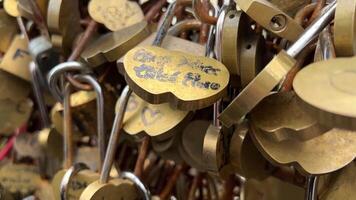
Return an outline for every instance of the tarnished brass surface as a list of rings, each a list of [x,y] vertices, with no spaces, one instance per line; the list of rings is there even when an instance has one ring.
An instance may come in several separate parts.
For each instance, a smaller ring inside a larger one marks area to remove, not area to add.
[[[138,3],[130,1],[124,0],[119,1],[113,0],[91,0],[88,7],[88,10],[91,17],[98,22],[103,24],[112,31],[116,31],[132,25],[140,22],[144,20],[144,16],[142,11]]]
[[[191,53],[189,54],[200,56],[204,56],[205,48],[203,45],[185,40],[178,37],[167,35],[164,39],[162,44],[161,47],[168,50],[184,52]],[[153,32],[144,40],[137,45],[137,47],[141,47],[151,45],[157,33]],[[125,74],[123,65],[124,57],[123,55],[117,62],[119,70],[120,73]]]
[[[229,81],[229,73],[225,66],[216,60],[204,57],[193,56],[189,54],[176,51],[169,51],[159,47],[148,46],[146,47],[137,47],[129,51],[124,58],[124,65],[126,73],[125,78],[132,89],[139,96],[148,102],[156,104],[160,103],[169,102],[173,106],[183,110],[191,110],[200,109],[211,105],[219,99],[223,97],[226,88]]]
[[[239,58],[242,56],[238,54],[241,47],[241,42],[245,37],[247,35],[250,28],[248,25],[248,19],[245,13],[244,14],[242,11],[230,10],[226,13],[224,20],[221,32],[221,61],[228,69],[231,75],[240,75],[240,65]]]
[[[10,16],[2,9],[1,11],[0,9],[0,38],[1,36],[0,45],[0,51],[3,52],[7,52],[7,51],[11,44],[13,39],[14,38],[16,34],[18,29],[16,24],[16,20]]]
[[[234,123],[238,123],[241,119],[244,116],[254,108],[263,98],[267,96],[270,92],[282,79],[295,64],[295,60],[289,56],[282,50],[256,77],[230,104],[220,115],[219,118],[224,125],[229,127],[233,125]]]
[[[67,189],[67,194],[68,200],[78,200],[84,189],[91,183],[99,179],[99,174],[94,172],[90,170],[84,170],[82,171],[81,171],[75,176],[71,179],[71,183]],[[52,186],[56,200],[60,200],[60,192],[59,190],[62,179],[66,171],[67,170],[62,170],[58,172],[57,172],[55,176],[52,181]]]
[[[237,5],[253,19],[259,24],[268,30],[277,35],[283,38],[285,38],[291,41],[296,41],[301,34],[303,33],[304,29],[296,22],[289,16],[274,5],[266,0],[236,0]]]
[[[51,33],[53,33],[52,38],[51,38],[55,45],[61,45],[59,46],[63,51],[67,56],[72,48],[72,46],[74,41],[78,35],[82,30],[79,21],[80,21],[79,2],[74,0],[49,0],[48,5],[47,25]],[[58,42],[58,38],[61,40]]]
[[[342,128],[356,130],[356,107],[353,105],[356,100],[356,94],[353,86],[355,85],[356,81],[355,75],[356,73],[354,65],[355,59],[353,58],[339,58],[321,62],[316,62],[302,69],[296,76],[293,83],[293,86],[297,95],[303,100],[307,111],[311,113],[313,116],[317,117],[318,121],[326,126],[334,127],[334,126]]]
[[[133,93],[130,97],[127,108],[125,114],[123,130],[130,135],[139,135],[143,136],[146,135],[163,140],[168,138],[174,134],[179,132],[186,123],[190,117],[189,116],[189,111],[182,111],[171,108],[168,103],[153,105],[155,104],[149,104]],[[118,102],[116,106],[118,106]]]
[[[1,167],[0,172],[0,181],[2,186],[8,191],[12,194],[20,194],[20,196],[24,197],[31,194],[32,193],[37,189],[40,183],[41,179],[41,178],[36,168],[37,167],[33,165],[21,164],[14,164],[10,162]]]
[[[294,17],[295,15],[302,7],[307,5],[310,1],[308,0],[292,0],[294,1],[286,0],[267,0],[270,2],[275,5],[280,9],[289,15],[289,16]]]
[[[356,177],[355,163],[354,162],[349,164],[349,165],[342,169],[329,175],[329,183],[324,191],[319,192],[319,199],[322,200],[337,200],[341,199],[346,200],[352,200],[355,196],[355,186],[356,182],[354,181]]]
[[[100,37],[96,40],[88,45],[85,49],[83,53],[82,52],[81,57],[92,66],[97,66],[102,64],[106,62],[111,62],[115,61],[123,56],[128,50],[132,48],[136,45],[142,40],[149,35],[150,32],[147,26],[147,22],[143,21],[123,29],[119,29],[118,31],[108,33]]]
[[[31,77],[29,69],[29,65],[32,59],[29,52],[28,51],[28,41],[23,37],[19,35],[16,35],[13,40],[11,44],[0,63],[0,69],[1,69],[21,78],[27,81],[31,81]]]
[[[7,13],[8,14],[14,17],[19,17],[20,15],[20,13],[17,7],[18,0],[4,0],[3,2],[3,6],[5,10]]]
[[[98,181],[96,181],[91,184],[87,187],[85,189],[79,199],[80,200],[103,200],[103,199],[107,200],[128,199],[139,199],[140,194],[135,187],[133,183],[127,180],[117,179],[113,179],[107,184],[102,184]]]
[[[356,26],[355,22],[356,14],[356,0],[338,0],[334,23],[334,38],[335,48],[337,55],[342,57],[349,56],[354,56],[356,53]]]
[[[304,199],[304,189],[282,181],[272,177],[269,177],[262,181],[258,181],[253,179],[248,179],[244,184],[243,192],[245,197],[242,199],[249,200],[287,200],[285,199],[292,200],[299,200]]]
[[[318,175],[333,172],[343,167],[352,162],[356,154],[356,146],[355,148],[356,137],[355,132],[335,128],[315,138],[305,141],[291,140],[287,140],[279,142],[274,141],[269,138],[255,126],[251,126],[253,127],[252,135],[255,142],[259,149],[268,160],[274,163],[282,165],[293,165],[302,173]]]
[[[263,67],[263,63],[264,41],[263,36],[252,33],[249,34],[244,37],[246,38],[240,38],[241,42],[241,45],[239,50],[240,66],[240,74],[241,84],[242,88],[245,88],[257,75],[262,69]]]
[[[267,162],[259,151],[253,143],[249,134],[248,133],[249,131],[247,123],[244,123],[238,126],[237,126],[231,138],[229,148],[229,163],[234,171],[234,172],[239,174],[246,178],[251,178],[259,180],[263,180],[269,176],[270,172],[267,167]]]
[[[204,139],[206,132],[211,123],[210,121],[200,120],[195,120],[191,122],[187,125],[187,126],[183,131],[180,138],[179,150],[180,154],[184,160],[186,162],[190,165],[193,166],[198,169],[205,170],[205,164],[202,160],[203,147]]]
[[[262,132],[268,137],[276,141],[291,140],[295,140],[304,141],[318,136],[327,131],[328,129],[319,124],[317,120],[304,110],[303,107],[298,100],[298,98],[294,92],[283,92],[279,93],[275,93],[270,95],[265,98],[255,107],[251,113],[251,119],[257,128]]]

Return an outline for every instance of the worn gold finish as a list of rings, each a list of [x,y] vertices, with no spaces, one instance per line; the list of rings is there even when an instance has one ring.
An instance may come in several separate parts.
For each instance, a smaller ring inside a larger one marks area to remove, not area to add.
[[[20,13],[17,7],[18,1],[19,0],[4,0],[3,2],[3,6],[5,10],[7,13],[8,14],[14,17],[19,17],[20,15]]]
[[[173,106],[183,110],[191,110],[200,109],[211,105],[218,100],[222,98],[229,81],[229,73],[224,65],[213,59],[203,57],[193,56],[189,54],[176,51],[169,51],[159,47],[149,46],[145,47],[137,47],[129,51],[124,58],[125,78],[133,91],[139,96],[148,102],[156,104],[160,103],[169,102]]]
[[[103,200],[103,199],[107,200],[126,199],[139,199],[140,195],[133,183],[127,180],[119,179],[113,179],[107,184],[102,184],[98,181],[96,181],[89,185],[83,192],[79,199],[80,200]]]
[[[119,1],[113,0],[91,0],[89,4],[88,9],[90,16],[96,21],[103,24],[112,31],[116,31],[132,25],[140,22],[144,20],[144,16],[142,11],[138,3],[130,1],[124,0]]]
[[[261,70],[263,68],[262,64],[264,49],[263,44],[264,46],[264,40],[262,36],[253,33],[249,33],[245,38],[240,38],[241,41],[241,45],[239,50],[240,66],[240,74],[241,84],[242,88],[246,87],[257,75]]]
[[[197,43],[192,42],[182,39],[178,37],[167,35],[164,39],[162,44],[161,47],[168,50],[184,52],[191,53],[189,54],[200,56],[204,56],[205,48],[205,47]],[[155,32],[154,32],[144,40],[137,45],[137,47],[141,47],[151,45],[157,33]],[[120,73],[125,74],[123,65],[124,57],[121,57],[117,62],[119,70]]]
[[[89,44],[81,55],[81,57],[86,61],[92,66],[97,66],[102,64],[106,62],[111,62],[115,61],[123,56],[128,50],[132,48],[136,45],[142,40],[149,35],[150,32],[147,26],[147,22],[143,21],[123,29],[113,32],[108,33],[102,36],[93,42]]]
[[[257,128],[267,136],[276,141],[289,140],[297,140],[304,141],[318,136],[323,133],[328,129],[320,125],[316,119],[306,112],[294,92],[282,92],[269,95],[264,99],[255,107],[251,113],[251,119]]]
[[[271,32],[279,36],[287,39],[291,41],[296,41],[301,34],[303,33],[304,29],[296,22],[289,16],[282,11],[274,5],[266,0],[236,0],[237,5],[253,19],[259,24]]]
[[[29,70],[29,65],[32,59],[28,51],[28,41],[23,37],[19,35],[17,35],[13,40],[5,55],[1,61],[0,65],[0,69],[1,69],[21,78],[25,80],[29,81],[31,80],[31,76]]]
[[[334,22],[334,40],[335,48],[337,55],[342,57],[349,56],[354,56],[356,53],[356,26],[355,22],[356,14],[356,0],[338,0],[337,5]]]
[[[356,100],[356,94],[353,86],[356,84],[356,80],[355,76],[356,72],[354,63],[356,59],[352,58],[338,58],[322,62],[316,62],[302,69],[296,76],[293,83],[293,86],[297,95],[303,100],[307,111],[317,118],[320,123],[330,127],[338,127],[348,129],[356,130],[356,107],[353,105]]]
[[[228,69],[231,75],[240,75],[239,54],[239,49],[241,45],[241,42],[246,35],[247,35],[250,28],[248,25],[248,20],[246,14],[241,11],[229,10],[226,14],[224,19],[222,28],[221,33],[221,61]]]
[[[16,20],[8,15],[4,10],[0,10],[0,38],[1,36],[0,45],[0,51],[3,52],[7,52],[7,51],[11,44],[13,39],[15,36],[18,30],[16,22]]]
[[[47,155],[55,160],[62,160],[63,156],[63,137],[53,128],[45,128],[38,132],[37,137],[37,139],[42,150]]]
[[[40,183],[41,179],[39,174],[34,165],[19,164],[7,163],[0,168],[0,181],[2,186],[8,191],[12,194],[19,194],[24,197],[25,196],[29,195],[35,191],[38,187]]]
[[[237,173],[246,178],[252,178],[260,180],[264,179],[269,176],[270,172],[266,167],[267,162],[259,151],[253,143],[249,134],[248,133],[249,131],[247,123],[243,123],[236,128],[231,138],[229,146],[229,165],[231,165],[233,172]]]
[[[206,131],[203,141],[202,156],[202,160],[204,164],[205,162],[205,170],[215,173],[219,173],[219,172],[223,171],[224,166],[226,166],[228,162],[228,153],[226,149],[228,149],[229,145],[229,141],[231,137],[232,133],[232,131],[223,127],[218,127],[212,124],[210,124]]]
[[[269,138],[255,126],[253,126],[253,137],[260,150],[269,161],[278,164],[287,165],[285,164],[296,166],[302,173],[311,174],[323,174],[335,171],[349,164],[356,157],[356,146],[355,148],[356,137],[355,132],[335,128],[317,137],[306,141],[290,140],[286,140],[279,142],[274,141]]]
[[[2,135],[8,135],[12,134],[15,129],[21,126],[26,123],[30,116],[33,108],[33,104],[31,100],[27,98],[30,92],[30,88],[27,82],[8,73],[0,70],[0,79],[2,83],[0,87],[0,92],[3,94],[0,98],[0,131]]]
[[[329,183],[325,189],[325,191],[323,191],[323,190],[319,192],[319,199],[322,200],[337,200],[341,199],[346,200],[352,200],[355,196],[355,181],[354,181],[356,177],[355,163],[353,162],[341,170],[328,175]]]
[[[190,165],[195,167],[196,168],[204,171],[206,168],[205,164],[202,159],[203,147],[204,139],[206,132],[209,127],[211,123],[211,122],[203,120],[195,120],[191,122],[190,122],[184,130],[180,136],[179,144],[178,149],[179,147],[179,152],[184,161],[188,163]]]
[[[72,49],[73,43],[76,38],[82,30],[80,26],[80,15],[78,1],[68,0],[49,0],[48,5],[48,10],[47,23],[51,33],[53,34],[51,39],[55,45],[59,43],[58,47],[62,48],[64,53],[67,55],[69,54],[71,49]],[[58,41],[59,38],[59,42]]]
[[[288,55],[282,50],[256,77],[229,105],[220,115],[219,118],[224,125],[230,127],[235,123],[239,123],[240,119],[253,109],[263,98],[269,94],[271,90],[275,87],[295,64],[295,60]]]
[[[299,200],[304,199],[304,189],[300,187],[284,182],[273,177],[269,177],[262,181],[258,181],[253,179],[248,179],[244,184],[243,190],[244,198],[241,199],[250,200],[287,200],[285,199],[292,200]]]
[[[71,184],[68,186],[67,190],[67,194],[68,200],[78,200],[80,196],[86,187],[91,183],[99,179],[99,174],[94,172],[90,170],[83,170],[71,178]],[[52,181],[52,186],[54,193],[54,195],[56,200],[60,200],[60,192],[59,190],[61,181],[66,171],[67,170],[60,170],[62,171],[57,172]]]
[[[184,111],[176,110],[170,107],[169,103],[160,104],[156,105],[150,104],[146,102],[136,95],[132,93],[129,100],[127,108],[125,113],[123,130],[130,135],[139,135],[143,136],[143,134],[156,138],[160,138],[160,140],[166,139],[179,132],[184,124],[188,121],[189,117],[189,111]]]
[[[280,9],[289,15],[289,16],[294,17],[297,12],[302,8],[308,4],[309,4],[310,1],[306,0],[292,0],[294,1],[286,0],[267,0],[270,2],[275,5]]]

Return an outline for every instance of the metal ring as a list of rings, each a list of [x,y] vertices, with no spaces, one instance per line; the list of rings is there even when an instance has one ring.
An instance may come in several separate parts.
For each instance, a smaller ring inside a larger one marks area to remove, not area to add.
[[[120,178],[127,179],[133,182],[141,192],[146,200],[150,200],[151,199],[151,195],[149,190],[136,175],[130,172],[127,172],[125,171],[120,173]]]
[[[60,75],[66,72],[71,71],[86,72],[90,72],[90,69],[84,66],[82,63],[74,61],[69,61],[71,62],[66,62],[59,64],[52,69],[50,71],[47,76],[47,79],[49,87],[50,90],[55,99],[60,102],[63,102],[63,96],[58,86],[58,82]]]
[[[61,181],[60,186],[60,196],[61,200],[67,200],[68,185],[72,182],[71,181],[72,177],[79,173],[80,171],[85,170],[90,168],[85,164],[83,163],[76,163],[66,171]]]

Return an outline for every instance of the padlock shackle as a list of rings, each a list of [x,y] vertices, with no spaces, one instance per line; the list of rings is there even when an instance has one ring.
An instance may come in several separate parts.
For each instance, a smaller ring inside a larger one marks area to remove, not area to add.
[[[318,183],[318,177],[316,176],[310,176],[309,178],[308,176],[307,183],[307,187],[305,195],[305,199],[308,200],[315,200],[317,199],[317,195],[318,191],[317,193]]]
[[[44,98],[43,93],[41,90],[41,82],[44,81],[42,75],[41,77],[40,72],[36,63],[32,61],[29,65],[30,72],[32,81],[32,85],[34,94],[37,104],[40,114],[42,124],[42,128],[46,128],[50,127],[51,124],[50,119],[46,106]]]
[[[142,194],[145,200],[151,200],[151,194],[149,190],[136,175],[130,172],[127,172],[125,171],[120,173],[120,178],[127,179],[131,181],[135,184]]]
[[[326,26],[323,31],[320,33],[317,45],[318,46],[320,47],[315,51],[319,50],[320,52],[321,58],[319,59],[324,60],[326,60],[331,59],[336,57],[336,52],[332,37],[330,33],[330,26]]]
[[[81,63],[79,62],[73,61],[69,61],[71,62],[67,62],[61,63],[59,64],[49,71],[48,76],[47,74],[47,79],[50,91],[52,95],[57,101],[62,102],[63,102],[63,97],[61,91],[61,90],[58,85],[58,83],[60,79],[60,75],[61,75],[67,72],[79,72],[83,73],[86,72],[86,73],[90,72],[90,69]]]
[[[60,199],[63,200],[67,200],[68,186],[70,185],[72,178],[76,175],[81,171],[84,170],[89,169],[89,168],[86,164],[82,163],[76,163],[68,169],[65,173],[60,183]]]
[[[70,97],[71,93],[71,87],[70,83],[66,83],[64,87],[63,97],[64,95],[63,104],[63,127],[64,131],[63,135],[64,139],[64,167],[65,169],[69,169],[73,164],[73,159],[74,161],[73,154],[74,150],[73,137],[73,129],[72,125],[73,125],[72,115],[71,110],[72,112],[71,105],[71,101]]]
[[[334,17],[335,12],[337,3],[336,4],[336,0],[335,0],[325,8],[320,16],[308,27],[295,43],[290,46],[287,50],[286,53],[290,56],[294,58],[312,41],[313,41],[322,30],[331,22]]]
[[[107,183],[109,179],[110,171],[112,167],[117,147],[120,134],[120,131],[123,125],[123,122],[124,116],[129,99],[131,95],[132,91],[127,85],[122,92],[121,95],[119,99],[118,110],[115,115],[115,117],[110,135],[109,143],[107,148],[103,165],[102,170],[100,176],[99,182],[103,184]]]
[[[171,24],[172,20],[174,16],[174,12],[176,7],[176,0],[169,5],[163,18],[163,21],[159,24],[159,28],[157,32],[156,36],[152,44],[154,46],[161,46],[164,39],[167,34],[169,28]]]
[[[97,135],[98,139],[99,159],[101,164],[99,168],[99,172],[101,172],[102,167],[102,163],[104,162],[106,147],[105,139],[105,135],[104,110],[105,105],[104,102],[104,97],[102,89],[100,85],[97,80],[93,77],[89,75],[77,75],[73,77],[80,81],[86,82],[87,83],[92,86],[96,94],[97,117]]]
[[[183,20],[170,27],[167,34],[170,35],[174,36],[178,36],[183,32],[191,30],[200,30],[201,28],[202,22],[196,19],[186,19],[184,20]]]

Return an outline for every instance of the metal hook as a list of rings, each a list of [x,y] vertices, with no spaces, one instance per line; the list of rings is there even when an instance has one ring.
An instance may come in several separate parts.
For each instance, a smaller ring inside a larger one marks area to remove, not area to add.
[[[58,81],[60,77],[60,75],[66,72],[71,71],[84,72],[88,72],[91,70],[90,69],[85,67],[82,63],[74,61],[69,61],[71,62],[66,62],[59,64],[52,69],[50,71],[47,76],[47,79],[49,87],[50,90],[55,99],[60,102],[63,102],[63,97],[61,93],[61,91],[58,86]]]
[[[86,164],[82,163],[77,163],[75,164],[67,170],[62,179],[60,185],[60,196],[61,200],[67,200],[68,187],[73,177],[81,171],[84,170],[89,169],[89,168]]]
[[[107,183],[109,178],[109,175],[114,158],[120,133],[120,129],[122,128],[124,115],[130,95],[131,95],[132,91],[127,85],[122,92],[120,97],[119,100],[118,112],[116,113],[113,125],[110,136],[109,142],[104,161],[102,169],[100,176],[100,183]]]
[[[124,171],[125,172],[121,172],[119,177],[125,179],[127,179],[133,182],[141,192],[143,195],[145,200],[149,200],[151,199],[151,195],[149,190],[138,177],[134,174],[130,172]]]

